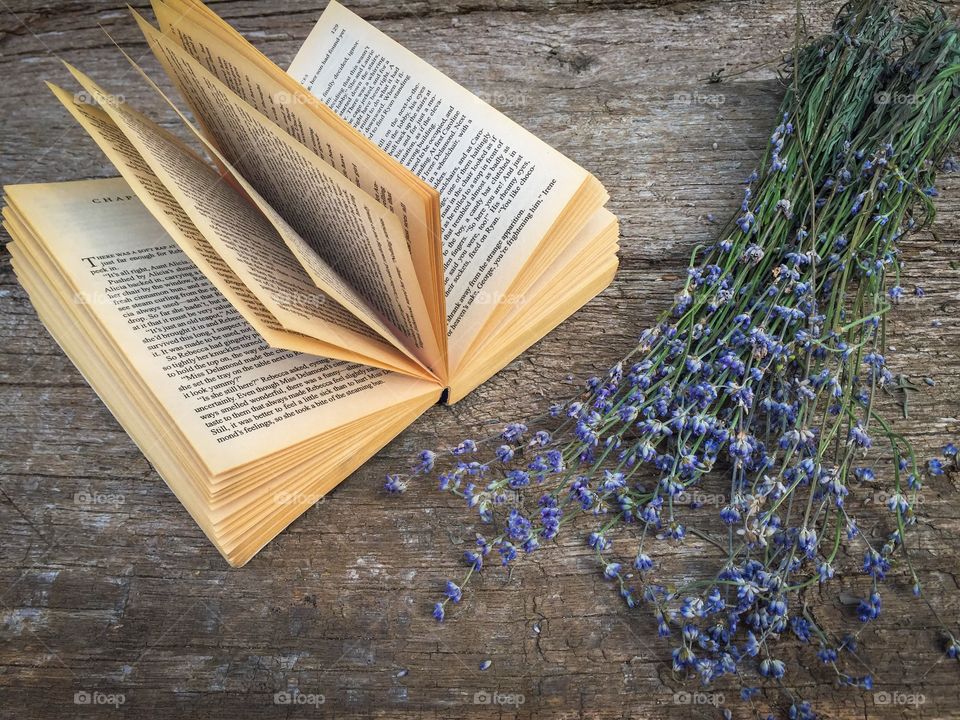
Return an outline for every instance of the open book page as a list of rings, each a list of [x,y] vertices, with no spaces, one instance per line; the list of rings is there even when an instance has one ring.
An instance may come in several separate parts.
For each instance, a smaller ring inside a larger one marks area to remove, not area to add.
[[[348,349],[284,329],[272,311],[255,296],[204,237],[126,137],[105,112],[94,106],[76,101],[73,95],[58,87],[49,85],[52,91],[97,143],[125,178],[133,191],[185,253],[249,323],[273,346],[380,366],[389,369],[399,369],[411,374],[422,375],[422,367],[396,357],[392,347],[379,350],[384,344],[378,337],[370,338],[366,334],[355,336],[343,326],[330,324],[329,335],[343,344],[345,337],[354,339],[354,349]],[[312,329],[319,330],[322,319],[315,316]],[[285,293],[280,293],[279,302],[296,298]],[[377,357],[361,354],[356,348],[364,348]],[[275,305],[273,310],[279,314],[280,309]]]
[[[497,304],[501,301],[550,228],[589,177],[587,172],[336,2],[332,0],[291,65],[288,72],[335,111],[440,192],[450,362],[453,371]]]
[[[55,256],[75,299],[86,303],[105,333],[143,379],[151,393],[212,474],[218,474],[265,457],[369,415],[420,398],[439,397],[440,387],[433,382],[348,363],[270,348],[152,218],[122,179],[6,187],[12,205],[30,222],[30,233],[43,239],[48,251]]]
[[[334,113],[262,54],[231,27],[197,0],[151,0],[161,31],[176,42],[241,98],[335,168],[399,217],[408,241],[423,294],[435,323],[435,333],[445,346],[444,325],[445,321],[438,193]]]
[[[514,358],[545,335],[609,284],[617,270],[618,226],[616,216],[601,207],[548,269],[524,293],[522,303],[515,306],[470,352],[449,385],[448,402],[456,402],[500,370]]]
[[[441,371],[441,355],[400,222],[395,215],[241,99],[174,42],[137,17],[152,49],[204,125],[216,147],[246,181],[288,222],[316,253],[371,305],[405,345],[435,373]]]
[[[3,211],[4,226],[16,240],[8,246],[14,270],[48,330],[119,421],[232,567],[243,565],[276,534],[400,432],[437,399],[434,392],[375,412],[281,453],[282,458],[295,455],[294,462],[253,462],[244,466],[254,482],[238,482],[236,473],[210,477],[191,451],[189,458],[177,438],[182,437],[145,389],[142,381],[99,329],[84,304],[76,304],[58,288],[63,278],[47,254],[46,267],[31,250],[39,250],[30,232],[25,231],[7,206]],[[222,385],[221,407],[248,393],[248,386]],[[238,496],[232,491],[243,483],[247,488]],[[230,483],[218,491],[212,487],[221,481]],[[182,315],[174,314],[172,322],[183,323]]]
[[[269,223],[299,264],[300,268],[311,278],[318,288],[328,292],[358,319],[377,332],[381,338],[407,357],[407,361],[393,357],[388,360],[394,365],[385,364],[385,360],[377,354],[373,365],[411,373],[411,363],[418,366],[412,370],[412,374],[434,378],[438,377],[411,351],[395,331],[365,300],[346,284],[327,262],[300,236],[231,164],[210,140],[191,122],[132,58],[124,53],[130,63],[179,116],[183,122],[224,170],[226,177],[238,187],[261,213],[264,220]],[[151,125],[160,133],[165,132],[146,118],[127,108],[128,112],[138,115],[140,121]],[[213,173],[212,168],[206,167],[203,172]],[[314,354],[329,355],[320,350]],[[343,357],[342,353],[328,356]],[[210,231],[218,232],[215,225]],[[367,362],[361,358],[356,362]],[[172,138],[175,145],[179,140]]]
[[[604,207],[595,211],[587,224],[583,226],[571,242],[545,272],[536,279],[525,292],[521,302],[514,304],[490,330],[483,340],[471,349],[470,363],[474,362],[473,352],[477,352],[478,356],[495,352],[503,333],[509,329],[519,329],[521,333],[524,325],[532,319],[528,317],[541,311],[541,298],[554,294],[571,294],[571,288],[588,273],[606,265],[608,260],[614,258],[618,249],[618,222],[616,216]]]
[[[390,331],[374,317],[370,324],[378,334],[347,311],[364,303],[332,273],[323,293],[300,265],[271,225],[233,187],[177,139],[125,104],[115,102],[88,78],[73,70],[90,95],[102,102],[106,112],[74,102],[63,90],[53,90],[104,150],[140,194],[170,195],[159,203],[168,213],[185,215],[186,223],[209,241],[212,250],[285,328],[349,350],[348,354],[335,352],[334,357],[359,360],[372,357],[388,367],[408,367],[417,361],[406,358],[380,335],[390,336]],[[421,368],[412,370],[421,377],[429,375]],[[318,354],[325,354],[329,347],[315,349]]]

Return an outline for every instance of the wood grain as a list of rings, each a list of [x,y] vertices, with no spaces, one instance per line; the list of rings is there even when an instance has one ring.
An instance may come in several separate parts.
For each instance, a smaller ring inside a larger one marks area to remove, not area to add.
[[[381,479],[424,447],[452,444],[487,423],[533,414],[567,392],[566,375],[582,377],[615,361],[669,302],[692,247],[716,231],[705,216],[725,217],[739,203],[739,183],[750,173],[764,146],[781,93],[772,68],[756,69],[717,87],[702,81],[716,69],[743,69],[773,58],[792,41],[794,0],[685,1],[521,0],[408,1],[348,0],[347,5],[595,173],[609,189],[623,228],[622,271],[606,292],[457,407],[436,407],[238,572],[228,568],[41,326],[3,256],[0,260],[0,404],[4,411],[0,467],[0,717],[110,716],[114,708],[74,705],[74,692],[123,693],[123,711],[142,718],[247,716],[650,718],[720,717],[715,706],[677,702],[685,686],[668,668],[669,647],[646,615],[630,614],[572,535],[518,567],[511,579],[492,572],[472,586],[470,599],[439,627],[428,614],[447,574],[460,573],[458,559],[473,530],[461,506],[420,485],[397,500],[384,498]],[[172,127],[175,119],[133,75],[100,26],[136,57],[147,54],[121,1],[3,0],[0,4],[0,76],[3,80],[1,178],[4,184],[114,175],[112,167],[42,86],[43,79],[69,82],[58,57],[71,61]],[[905,301],[894,315],[890,363],[921,386],[898,425],[926,458],[958,435],[960,368],[960,180],[945,176],[937,226],[905,246],[906,287],[921,284],[927,298]],[[884,614],[863,634],[861,657],[878,690],[923,695],[918,708],[835,687],[833,673],[817,665],[809,649],[788,653],[788,685],[831,718],[960,717],[956,662],[943,660],[931,609],[911,599],[906,576],[897,571],[885,596]],[[924,491],[923,524],[910,542],[932,606],[957,631],[960,515],[955,474],[934,479]],[[279,64],[287,65],[320,12],[321,2],[220,1],[210,4]],[[745,704],[733,683],[714,688],[738,718],[784,709],[784,694],[772,690]],[[852,620],[835,587],[816,601],[831,628]],[[804,1],[811,30],[824,30],[839,3]],[[276,707],[273,694],[296,687],[324,705]],[[84,505],[75,495],[95,491],[124,497],[120,505]],[[519,705],[474,704],[476,693],[498,692],[525,700]],[[861,576],[839,584],[853,594],[865,591]],[[671,562],[694,568],[698,560],[681,552]],[[717,96],[684,104],[682,93]]]

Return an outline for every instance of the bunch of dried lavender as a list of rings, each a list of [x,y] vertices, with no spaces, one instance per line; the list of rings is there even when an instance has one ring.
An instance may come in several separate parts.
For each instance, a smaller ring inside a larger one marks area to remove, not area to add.
[[[504,565],[554,539],[578,515],[598,518],[589,539],[606,577],[617,585],[630,608],[651,608],[662,635],[677,638],[673,667],[710,681],[752,662],[760,675],[778,680],[786,673],[774,641],[791,631],[851,685],[869,687],[872,679],[844,673],[837,657],[851,643],[832,638],[797,598],[802,589],[832,580],[840,546],[860,544],[873,589],[859,602],[859,619],[867,623],[882,611],[879,587],[895,556],[904,557],[904,534],[912,523],[922,472],[912,449],[876,408],[875,396],[892,379],[884,361],[886,315],[901,297],[899,243],[933,219],[934,171],[960,128],[960,36],[957,25],[929,3],[905,16],[892,0],[862,0],[844,6],[830,33],[794,50],[782,69],[788,79],[780,117],[758,171],[748,178],[741,207],[712,244],[694,251],[684,287],[661,322],[642,333],[637,348],[603,376],[591,379],[581,397],[554,405],[538,431],[514,422],[496,439],[468,440],[441,454],[425,450],[410,474],[389,476],[386,489],[401,493],[412,476],[437,474],[441,490],[461,496],[491,528],[464,557],[468,567],[461,582],[449,581],[433,612],[440,621],[493,550]],[[691,542],[716,551],[716,573],[696,581],[675,579],[657,561],[657,545]],[[881,491],[888,497],[889,532],[878,540],[861,534],[848,510],[848,494]],[[725,501],[710,523],[691,525],[682,499],[696,493],[706,481],[725,484]],[[883,472],[869,452],[874,446],[893,456],[891,470]],[[958,643],[949,635],[947,652],[956,657]],[[527,511],[529,495],[537,496],[537,511]],[[943,472],[938,459],[926,471]]]

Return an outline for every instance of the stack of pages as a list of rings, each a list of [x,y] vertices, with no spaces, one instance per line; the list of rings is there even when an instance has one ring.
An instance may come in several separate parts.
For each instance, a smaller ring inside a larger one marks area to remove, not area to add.
[[[617,269],[618,221],[604,206],[609,196],[593,176],[333,1],[285,74],[197,0],[153,0],[160,30],[133,12],[153,52],[193,113],[197,126],[179,113],[195,149],[69,65],[84,93],[50,87],[116,167],[122,178],[6,187],[5,219],[15,271],[49,330],[226,559],[238,566],[435,402],[460,400],[608,285]]]

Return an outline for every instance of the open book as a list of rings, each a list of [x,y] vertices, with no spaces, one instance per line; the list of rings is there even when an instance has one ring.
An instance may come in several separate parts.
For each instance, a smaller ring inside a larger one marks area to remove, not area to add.
[[[153,0],[160,30],[132,11],[154,53],[191,110],[197,126],[180,113],[190,145],[69,65],[83,93],[49,87],[116,166],[123,178],[6,187],[5,223],[15,270],[48,328],[231,565],[243,564],[290,522],[438,400],[458,401],[608,285],[617,267],[618,221],[604,206],[609,196],[594,177],[344,8],[332,1],[288,71],[280,70],[197,0]]]

